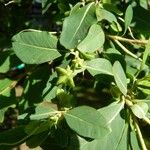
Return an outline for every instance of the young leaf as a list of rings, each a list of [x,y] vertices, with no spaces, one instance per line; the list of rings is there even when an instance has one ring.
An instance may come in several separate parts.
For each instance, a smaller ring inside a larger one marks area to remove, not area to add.
[[[147,104],[148,103],[140,102],[138,103],[133,105],[131,108],[132,111],[135,116],[141,119],[145,117],[146,113],[148,112],[148,108],[149,108]]]
[[[87,61],[86,69],[89,71],[92,76],[94,76],[100,74],[104,74],[113,75],[112,70],[112,66],[110,62],[106,59],[102,58],[97,58],[90,61]]]
[[[115,80],[116,83],[121,92],[125,95],[127,94],[127,81],[126,76],[122,67],[120,63],[118,62],[120,61],[116,61],[113,66],[113,72]]]
[[[87,34],[89,27],[97,21],[95,15],[95,7],[93,3],[91,3],[81,8],[75,13],[71,14],[70,16],[66,18],[63,24],[62,34],[61,34],[60,38],[60,42],[64,47],[68,49],[72,49],[76,47],[80,42],[81,41],[84,39]]]
[[[125,34],[132,20],[133,16],[133,10],[131,5],[129,5],[126,10],[125,15],[125,19],[124,17],[125,23],[125,27],[124,34]]]
[[[60,55],[60,54],[57,49],[57,41],[58,41],[56,37],[47,32],[34,31],[27,31],[25,32],[21,32],[14,36],[13,39],[13,47],[14,51],[18,58],[19,57],[24,63],[31,64],[39,64],[53,60],[59,57]]]
[[[77,107],[69,111],[65,114],[65,118],[70,128],[75,131],[79,134],[85,137],[94,138],[100,138],[106,136],[110,131],[110,129],[108,125],[106,125],[106,122],[103,116],[95,109],[91,107],[85,106],[79,106],[81,107]]]
[[[88,34],[84,40],[79,44],[77,48],[82,52],[88,52],[90,53],[95,51],[102,47],[102,44],[103,46],[105,40],[105,36],[103,31],[100,25],[95,24],[91,26],[89,30]]]

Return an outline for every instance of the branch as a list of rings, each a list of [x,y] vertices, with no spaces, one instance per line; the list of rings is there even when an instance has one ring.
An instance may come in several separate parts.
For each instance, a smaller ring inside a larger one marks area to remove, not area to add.
[[[117,40],[113,39],[116,44],[126,53],[134,58],[140,60],[138,61],[142,61],[141,58],[140,58],[131,52],[125,47]]]
[[[133,44],[139,44],[144,45],[148,43],[148,40],[143,40],[133,39],[129,39],[118,36],[109,35],[105,35],[111,39],[125,42]]]

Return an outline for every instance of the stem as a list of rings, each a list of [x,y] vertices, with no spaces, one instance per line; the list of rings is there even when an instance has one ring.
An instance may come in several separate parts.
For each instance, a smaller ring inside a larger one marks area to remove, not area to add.
[[[143,119],[146,123],[150,125],[150,119],[146,117],[143,118]]]
[[[17,3],[16,2],[12,0],[13,1],[9,1],[9,2],[4,5],[7,6],[13,3]]]
[[[131,52],[125,47],[117,40],[113,39],[116,44],[121,48],[122,48],[123,51],[134,58],[139,60],[142,61],[140,58]]]
[[[119,36],[107,35],[107,37],[111,38],[111,39],[125,42],[130,43],[136,44],[140,44],[144,45],[148,43],[148,40],[142,40],[134,39],[130,39],[124,38]]]
[[[137,132],[138,137],[142,148],[142,150],[147,150],[147,148],[144,141],[141,131],[137,122],[136,118],[133,118],[135,127]]]

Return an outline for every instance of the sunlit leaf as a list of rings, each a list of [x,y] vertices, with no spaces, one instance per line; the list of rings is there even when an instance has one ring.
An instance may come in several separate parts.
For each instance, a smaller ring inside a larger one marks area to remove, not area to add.
[[[95,24],[91,26],[87,35],[85,38],[77,47],[81,52],[88,52],[90,53],[95,51],[102,47],[102,46],[104,43],[105,38],[104,33],[101,27],[102,26],[100,26],[96,24]]]
[[[65,118],[70,128],[75,131],[80,135],[87,137],[94,138],[100,138],[106,136],[110,131],[110,129],[108,125],[106,125],[106,123],[105,119],[98,111],[91,107],[86,106],[83,106],[72,109],[65,114]]]
[[[110,62],[106,59],[102,58],[97,58],[90,61],[87,61],[86,69],[90,72],[90,74],[94,76],[100,74],[104,74],[113,75],[112,70],[112,66]]]
[[[148,112],[148,108],[149,108],[147,104],[143,102],[138,102],[138,103],[133,105],[132,107],[131,105],[131,109],[134,115],[139,118],[141,119],[145,117],[147,112]]]
[[[59,57],[60,55],[60,54],[57,49],[57,41],[58,41],[56,37],[51,34],[47,32],[33,31],[24,31],[26,32],[21,32],[14,36],[13,39],[13,47],[14,51],[18,58],[19,57],[24,63],[31,64],[39,64],[53,60]]]
[[[95,8],[94,4],[92,3],[89,4],[81,8],[76,11],[77,12],[72,14],[64,20],[63,27],[60,39],[60,43],[66,48],[71,49],[75,48],[85,37],[87,34],[89,28],[92,24],[96,23]]]

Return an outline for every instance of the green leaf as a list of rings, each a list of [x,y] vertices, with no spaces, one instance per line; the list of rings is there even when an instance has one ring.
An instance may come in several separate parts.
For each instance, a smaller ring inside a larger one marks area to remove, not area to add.
[[[35,131],[33,134],[34,135],[36,135],[46,131],[50,130],[50,129],[53,125],[54,123],[52,121],[48,120],[49,121],[45,121],[33,120],[35,121],[31,121],[25,128],[25,131],[29,136],[34,129]],[[36,130],[35,129],[36,127]]]
[[[21,32],[14,36],[13,39],[13,48],[15,53],[19,59],[21,59],[24,63],[31,64],[39,64],[53,60],[59,57],[60,55],[60,54],[57,49],[57,41],[58,41],[56,37],[51,34],[47,32],[33,31],[24,31],[26,32]]]
[[[9,91],[16,83],[17,82],[12,80],[6,79],[2,80],[0,80],[0,95],[3,95],[8,96],[7,91]]]
[[[130,136],[131,142],[130,142],[132,147],[136,150],[141,150],[141,146],[140,148],[139,142],[136,135],[135,131],[132,131],[130,134]]]
[[[54,81],[57,76],[56,72],[55,72],[52,74],[51,75],[47,82],[45,87],[42,92],[42,96],[45,101],[50,101],[54,98],[56,97],[58,87],[56,86]]]
[[[47,11],[50,6],[51,6],[52,2],[54,2],[54,0],[42,0],[42,14],[43,14]]]
[[[144,78],[137,80],[137,88],[145,94],[149,95],[150,93],[150,75],[145,76]]]
[[[131,105],[131,109],[134,115],[139,118],[141,119],[145,117],[146,113],[148,112],[148,108],[149,108],[147,104],[147,103],[142,102],[138,102],[138,103],[133,105],[132,107]]]
[[[0,109],[0,122],[1,124],[4,120],[4,117],[5,111],[8,109],[4,108],[2,109]]]
[[[10,57],[8,56],[12,53],[9,51],[4,51],[6,52],[1,52],[0,55],[0,73],[5,73],[9,70],[10,60],[9,62]]]
[[[36,120],[45,119],[56,113],[56,110],[52,107],[50,102],[43,102],[39,104],[38,104],[36,108],[35,109],[35,113],[30,115],[30,119],[32,120]],[[17,118],[20,119],[24,119],[27,115],[28,114],[24,114],[22,115],[21,115]]]
[[[120,103],[116,102],[112,103],[112,104],[105,107],[101,108],[98,110],[102,116],[106,119],[107,124],[110,124],[116,117],[120,112],[124,106],[124,102],[122,101],[123,102],[118,102]]]
[[[46,118],[50,116],[51,115],[56,113],[56,110],[53,108],[52,107],[50,103],[48,102],[43,102],[37,106],[35,110],[35,114],[34,114],[29,117],[33,120],[37,120]]]
[[[83,41],[77,46],[78,50],[80,50],[82,52],[89,52],[89,53],[93,52],[97,50],[103,46],[105,40],[105,36],[103,31],[100,25],[95,24],[91,26],[87,35]]]
[[[124,17],[125,23],[125,27],[124,34],[125,34],[128,28],[131,23],[133,16],[133,10],[131,5],[129,5],[126,10],[125,15],[125,19]]]
[[[102,58],[97,58],[90,61],[87,61],[86,68],[90,73],[93,77],[94,76],[100,74],[104,74],[113,75],[112,70],[112,66],[110,62],[106,59]]]
[[[101,8],[99,6],[97,7],[96,8],[96,12],[97,20],[99,21],[106,20],[111,23],[113,22],[117,22],[117,20],[115,16],[115,14],[114,16],[111,12]]]
[[[146,61],[148,57],[150,54],[150,38],[146,46],[143,56],[143,58],[141,66],[141,71],[143,69],[145,64],[146,64]]]
[[[65,118],[70,128],[75,131],[79,134],[85,137],[96,138],[100,138],[106,136],[110,131],[110,129],[108,125],[106,125],[106,122],[104,118],[96,109],[86,106],[79,106],[81,107],[77,107],[69,111],[65,114]]]
[[[70,16],[66,18],[63,24],[63,27],[62,32],[60,38],[60,42],[64,47],[68,49],[72,49],[76,47],[86,36],[89,28],[92,24],[96,23],[95,11],[95,7],[93,3],[91,3],[77,10],[76,13],[71,14]]]
[[[6,109],[12,105],[17,103],[15,96],[16,96],[14,91],[11,89],[15,86],[16,82],[16,81],[11,80],[7,79],[3,79],[5,80],[0,80],[0,123],[3,122],[4,118],[5,111],[8,110]]]
[[[90,142],[83,139],[79,138],[79,142],[80,150],[100,150],[107,150],[111,148],[111,150],[127,150],[129,148],[128,133],[128,126],[129,125],[125,124],[125,120],[121,118],[122,117],[118,114],[111,124],[111,126],[112,132],[103,138],[99,139],[94,139],[96,140],[90,141]],[[73,145],[71,150],[75,150],[74,146]]]
[[[113,72],[115,80],[116,83],[121,92],[125,95],[127,94],[127,81],[126,76],[122,67],[120,63],[118,62],[120,61],[116,61],[113,66]]]
[[[78,12],[78,11],[81,7],[82,5],[83,7],[83,3],[81,2],[79,2],[71,9],[70,14],[71,15],[77,12]]]
[[[29,148],[33,149],[35,149],[33,148],[38,149],[37,146],[40,146],[46,139],[49,135],[49,132],[45,131],[45,132],[40,133],[36,135],[32,135],[26,142],[26,144]],[[40,147],[39,149],[41,149]]]

